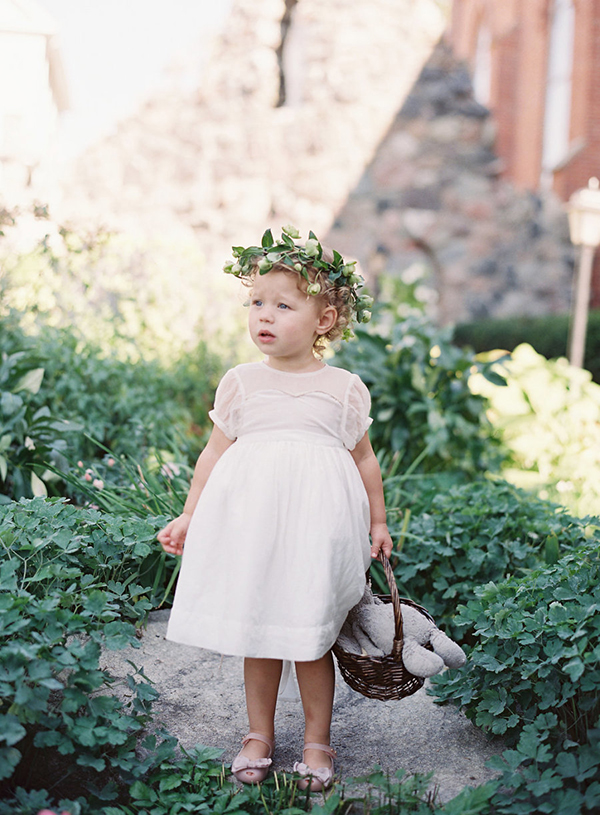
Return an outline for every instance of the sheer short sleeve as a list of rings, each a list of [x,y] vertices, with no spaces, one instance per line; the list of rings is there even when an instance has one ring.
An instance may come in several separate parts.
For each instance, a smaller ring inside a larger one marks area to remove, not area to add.
[[[347,393],[347,397],[342,425],[343,442],[347,449],[352,450],[362,438],[373,421],[369,416],[371,404],[370,393],[362,381],[357,375],[353,375]]]
[[[233,441],[238,437],[241,416],[242,394],[242,388],[240,380],[234,370],[230,370],[222,377],[215,394],[214,409],[209,412],[209,416],[213,422],[225,435],[229,439]]]

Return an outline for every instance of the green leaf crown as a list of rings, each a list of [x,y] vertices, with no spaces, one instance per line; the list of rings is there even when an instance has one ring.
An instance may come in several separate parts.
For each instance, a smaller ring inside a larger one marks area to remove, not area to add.
[[[270,229],[266,230],[262,237],[261,246],[251,246],[246,248],[239,246],[232,247],[232,252],[235,259],[224,264],[223,271],[246,281],[251,281],[256,272],[262,275],[271,270],[275,265],[286,266],[300,275],[308,282],[307,294],[315,296],[321,293],[323,280],[347,293],[348,302],[352,312],[352,319],[358,323],[367,323],[371,317],[372,298],[359,290],[364,286],[364,280],[356,271],[356,261],[345,262],[341,254],[334,250],[332,262],[324,259],[322,245],[311,230],[308,238],[304,244],[295,243],[300,237],[298,230],[289,225],[282,228],[281,240],[276,242]],[[349,339],[353,332],[347,328],[342,339]],[[309,269],[313,271],[314,280],[309,273]]]

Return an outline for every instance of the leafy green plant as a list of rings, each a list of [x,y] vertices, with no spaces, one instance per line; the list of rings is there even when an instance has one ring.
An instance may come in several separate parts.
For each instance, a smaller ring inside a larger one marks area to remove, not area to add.
[[[594,538],[567,553],[553,566],[538,570],[519,579],[513,577],[499,584],[491,583],[475,590],[476,597],[457,610],[456,625],[473,627],[477,644],[470,654],[468,668],[450,677],[445,675],[436,681],[436,692],[461,704],[478,726],[504,736],[518,733],[521,727],[533,723],[540,715],[551,712],[559,718],[552,726],[556,731],[555,742],[560,738],[581,743],[600,715],[600,580],[600,535],[597,528],[592,531]]]
[[[148,475],[174,462],[176,470],[187,473],[209,432],[208,416],[222,364],[201,342],[193,352],[183,356],[167,370],[155,361],[130,364],[113,357],[102,357],[98,349],[88,344],[82,345],[69,330],[45,328],[36,336],[26,336],[14,314],[3,323],[4,331],[0,333],[0,350],[4,356],[4,365],[0,369],[0,389],[19,388],[19,394],[2,396],[0,410],[13,412],[4,422],[14,425],[13,432],[0,435],[0,479],[11,460],[15,465],[14,478],[4,479],[5,499],[32,495],[29,468],[33,467],[33,480],[40,495],[45,489],[55,494],[66,494],[78,501],[86,500],[83,480],[88,470],[94,472],[93,481],[119,486],[123,495],[143,478],[135,477],[123,466],[106,468],[106,459],[139,461]],[[160,489],[172,493],[177,477],[169,483],[164,479]]]
[[[459,639],[470,638],[472,629],[455,616],[457,605],[472,599],[478,587],[490,581],[500,581],[510,575],[522,576],[554,556],[555,550],[564,553],[586,542],[586,523],[569,515],[548,502],[537,499],[506,482],[483,480],[460,485],[450,485],[436,477],[408,477],[401,475],[388,478],[384,481],[390,531],[397,544],[392,563],[401,593],[422,603],[448,632]],[[375,578],[384,589],[383,577],[376,571]]]
[[[92,439],[112,449],[113,453],[124,453],[142,458],[149,447],[168,448],[175,445],[187,452],[206,431],[209,422],[207,416],[222,368],[222,361],[201,342],[167,369],[155,360],[127,363],[112,355],[103,355],[98,347],[81,341],[75,331],[45,327],[36,334],[27,336],[18,324],[17,314],[3,324],[0,347],[7,355],[22,354],[23,364],[44,368],[43,380],[32,398],[32,405],[37,409],[46,408],[52,415],[77,423],[81,433],[70,437],[69,458],[71,462],[95,456],[99,451]]]
[[[454,343],[462,347],[469,346],[477,353],[504,349],[511,352],[520,344],[527,344],[533,347],[537,353],[548,359],[555,359],[566,356],[571,316],[564,313],[537,317],[521,316],[496,320],[489,319],[456,325],[453,337]],[[596,309],[589,312],[588,317],[584,366],[592,375],[595,382],[600,382],[600,310]]]
[[[474,628],[477,643],[469,655],[467,669],[434,679],[434,691],[439,698],[460,705],[478,726],[503,736],[510,748],[491,764],[502,773],[502,787],[492,799],[491,811],[501,813],[543,812],[594,813],[600,805],[600,535],[597,526],[589,531],[592,539],[562,557],[557,563],[519,579],[514,577],[498,585],[491,583],[476,591],[477,597],[458,609],[457,625]]]
[[[436,328],[424,317],[412,315],[387,327],[384,318],[379,316],[374,333],[359,329],[356,333],[357,341],[337,351],[333,363],[359,374],[371,392],[373,422],[370,433],[375,449],[396,455],[398,469],[410,468],[418,472],[452,470],[472,475],[498,467],[501,457],[486,415],[487,400],[469,389],[470,378],[476,371],[502,385],[502,377],[492,371],[491,363],[482,362],[451,344],[449,330]]]
[[[185,462],[173,460],[177,452],[171,454],[166,451],[150,450],[143,464],[123,454],[115,458],[107,449],[103,458],[94,460],[89,468],[79,461],[75,469],[65,475],[73,495],[80,498],[82,502],[110,513],[145,518],[149,515],[166,515],[174,517],[182,512],[193,474],[193,468]],[[97,443],[99,450],[103,446]]]
[[[0,566],[0,674],[3,709],[0,719],[0,778],[16,780],[53,760],[39,762],[34,758],[38,751],[56,750],[61,756],[75,755],[76,761],[69,759],[71,770],[61,768],[68,777],[76,767],[99,773],[134,754],[136,736],[147,721],[147,704],[156,694],[146,681],[129,680],[133,696],[129,710],[106,692],[111,680],[99,667],[100,647],[117,648],[136,643],[135,628],[151,607],[151,591],[141,567],[151,550],[157,524],[127,519],[114,519],[58,502],[32,501],[4,506],[0,514],[0,544],[3,554]]]
[[[0,483],[2,487],[0,502],[36,495],[48,495],[48,483],[55,479],[47,464],[64,465],[68,433],[78,429],[76,425],[53,418],[47,406],[36,407],[35,398],[39,391],[45,372],[30,355],[22,351],[9,354],[3,353],[0,363]]]
[[[227,326],[220,319],[232,310],[227,287],[201,271],[205,262],[194,241],[133,238],[125,234],[98,229],[83,231],[60,225],[48,217],[48,211],[15,215],[13,228],[9,225],[0,236],[0,262],[3,268],[0,283],[0,315],[11,308],[20,313],[22,326],[31,335],[44,325],[74,329],[80,338],[122,359],[158,359],[167,364],[192,347],[204,326],[228,345],[239,330],[234,320]]]
[[[499,388],[480,377],[473,377],[470,384],[475,392],[490,400],[489,418],[509,455],[502,473],[509,481],[563,504],[578,515],[600,514],[600,386],[592,381],[588,372],[569,365],[566,360],[548,361],[525,344],[517,347],[510,358],[497,362],[495,369],[507,379],[507,387]]]

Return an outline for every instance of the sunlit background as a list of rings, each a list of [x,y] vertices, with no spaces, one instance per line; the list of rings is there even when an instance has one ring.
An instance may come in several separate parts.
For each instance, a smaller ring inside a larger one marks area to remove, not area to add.
[[[65,71],[67,102],[68,106],[61,118],[58,137],[59,154],[66,160],[71,159],[102,137],[112,132],[120,120],[135,113],[144,101],[161,87],[196,88],[201,82],[202,69],[209,54],[210,39],[222,28],[230,8],[230,0],[177,0],[167,3],[156,0],[108,0],[101,2],[93,0],[39,0],[38,6],[50,14]]]
[[[357,260],[370,288],[388,312],[371,330],[380,332],[417,314],[453,334],[454,342],[484,352],[530,344],[532,354],[521,352],[522,388],[549,386],[530,371],[566,354],[577,266],[585,251],[573,248],[567,220],[568,199],[598,173],[600,92],[594,79],[600,69],[593,36],[598,4],[568,0],[536,0],[525,4],[495,0],[326,0],[174,0],[168,3],[155,0],[0,0],[0,190],[3,206],[3,302],[23,313],[22,323],[32,332],[43,313],[53,326],[75,325],[90,340],[130,358],[152,357],[168,363],[205,340],[227,360],[253,358],[244,328],[243,294],[220,271],[233,246],[257,242],[265,228],[293,223],[305,236],[310,229],[349,258]],[[578,460],[577,474],[557,473],[530,449],[521,451],[514,481],[554,484],[552,495],[568,496],[584,488],[590,453]],[[582,394],[578,376],[587,377],[586,431],[573,448],[589,451],[597,423],[595,384],[579,366],[552,368],[557,387]],[[599,269],[591,248],[588,339],[583,366],[597,379]],[[494,415],[499,426],[511,410],[539,421],[541,408],[531,394],[508,404],[493,391]]]

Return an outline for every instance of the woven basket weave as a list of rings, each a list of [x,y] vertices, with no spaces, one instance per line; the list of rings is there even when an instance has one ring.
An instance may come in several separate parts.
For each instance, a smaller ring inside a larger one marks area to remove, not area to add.
[[[395,635],[391,654],[380,657],[354,654],[345,650],[336,642],[332,649],[337,660],[342,677],[350,687],[367,697],[383,700],[401,699],[414,693],[424,685],[424,679],[408,672],[402,661],[403,635],[403,624],[400,603],[411,606],[433,623],[433,617],[422,607],[407,598],[400,598],[392,568],[387,557],[380,551],[379,560],[381,561],[390,590],[390,595],[381,597],[383,601],[392,603],[395,621]]]

